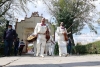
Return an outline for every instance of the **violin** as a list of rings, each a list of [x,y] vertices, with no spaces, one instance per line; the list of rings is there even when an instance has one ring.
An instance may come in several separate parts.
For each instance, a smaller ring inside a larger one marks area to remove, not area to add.
[[[68,41],[68,38],[67,33],[62,34],[64,35],[65,42],[66,41]]]
[[[47,42],[50,38],[50,33],[48,27],[47,28],[46,32],[46,36]]]

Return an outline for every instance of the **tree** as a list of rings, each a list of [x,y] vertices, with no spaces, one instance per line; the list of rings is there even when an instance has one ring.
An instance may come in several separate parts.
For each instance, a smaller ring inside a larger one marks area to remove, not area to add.
[[[5,28],[6,22],[6,21],[2,16],[0,19],[0,43],[1,43],[3,35],[3,33],[6,27]]]
[[[92,2],[94,1],[88,0],[51,0],[49,3],[45,0],[43,0],[44,2],[48,7],[51,13],[54,17],[56,17],[58,24],[61,22],[64,22],[65,27],[69,30],[67,31],[71,31],[71,34],[69,35],[71,38],[74,45],[73,34],[78,32],[83,29],[84,25],[87,24],[88,24],[89,28],[94,31],[95,31],[96,34],[97,32],[92,24],[93,20],[92,21],[93,17],[92,19],[93,16],[90,15],[90,13],[94,14],[92,12],[94,11],[95,7]]]
[[[4,15],[11,16],[12,16],[12,11],[14,10],[18,15],[20,13],[21,15],[21,12],[25,12],[26,13],[28,11],[27,4],[29,1],[31,3],[35,1],[36,0],[0,0],[0,17]]]

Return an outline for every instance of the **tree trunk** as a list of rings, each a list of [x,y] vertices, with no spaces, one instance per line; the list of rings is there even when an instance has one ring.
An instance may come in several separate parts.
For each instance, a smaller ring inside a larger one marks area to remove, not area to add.
[[[72,26],[71,28],[71,32],[70,36],[72,43],[73,46],[75,46],[74,40],[73,37]]]

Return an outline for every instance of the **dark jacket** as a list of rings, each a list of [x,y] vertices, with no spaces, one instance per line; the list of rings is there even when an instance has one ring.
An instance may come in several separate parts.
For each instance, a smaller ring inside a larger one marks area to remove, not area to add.
[[[16,38],[17,36],[16,31],[12,29],[10,30],[5,30],[3,35],[3,39],[6,40],[12,40]]]
[[[14,43],[15,47],[18,47],[19,45],[19,40],[16,40]]]
[[[68,46],[71,46],[71,39],[68,39],[69,43],[68,42]]]

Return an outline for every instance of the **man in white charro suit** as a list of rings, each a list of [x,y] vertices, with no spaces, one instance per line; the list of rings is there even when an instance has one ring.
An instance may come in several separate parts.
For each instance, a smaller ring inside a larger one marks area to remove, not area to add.
[[[67,43],[69,41],[65,41],[64,33],[68,34],[66,28],[64,28],[63,23],[64,22],[61,22],[60,27],[57,27],[57,31],[56,32],[58,36],[57,38],[59,49],[59,56],[67,56],[67,47],[66,49]],[[66,34],[66,36],[67,36],[67,35]]]
[[[50,33],[50,30],[48,26],[45,22],[45,18],[42,18],[41,23],[37,23],[37,24],[34,30],[34,35],[37,35],[37,45],[36,43],[37,47],[37,51],[36,56],[39,56],[39,53],[41,57],[44,57],[44,52],[46,44],[46,35],[47,27]],[[41,48],[41,52],[40,50]]]

